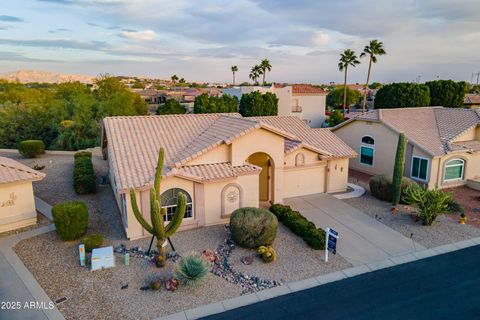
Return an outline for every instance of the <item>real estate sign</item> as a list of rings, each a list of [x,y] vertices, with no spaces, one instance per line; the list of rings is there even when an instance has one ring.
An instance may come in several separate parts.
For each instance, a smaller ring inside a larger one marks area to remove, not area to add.
[[[325,254],[325,262],[328,262],[328,254],[329,250],[331,253],[336,254],[336,251],[337,241],[339,238],[338,232],[333,229],[327,227],[326,231],[326,235]]]

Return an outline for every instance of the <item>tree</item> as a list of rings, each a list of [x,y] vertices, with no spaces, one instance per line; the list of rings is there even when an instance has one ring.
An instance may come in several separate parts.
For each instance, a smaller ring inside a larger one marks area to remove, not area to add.
[[[344,120],[344,116],[340,110],[335,110],[329,115],[328,119],[328,123],[330,127],[333,127],[343,122]]]
[[[271,71],[272,67],[268,59],[263,59],[259,65],[263,79],[262,80],[262,85],[265,85],[266,82],[265,81],[266,72],[268,71],[269,72]]]
[[[441,106],[454,108],[463,107],[465,95],[468,87],[467,83],[463,81],[459,82],[455,82],[451,80],[437,80],[424,83],[429,87],[430,93],[430,106]]]
[[[157,258],[157,266],[164,267],[166,262],[166,245],[167,239],[175,233],[182,223],[186,208],[186,197],[183,193],[179,192],[177,196],[177,205],[172,220],[165,226],[164,222],[167,211],[166,208],[161,207],[160,187],[162,176],[162,171],[164,163],[164,149],[160,148],[154,183],[153,187],[150,190],[150,211],[151,225],[145,220],[137,204],[137,199],[135,189],[130,189],[130,196],[132,209],[136,218],[145,230],[157,238],[156,244],[159,254]]]
[[[173,87],[175,87],[176,81],[180,80],[179,79],[178,76],[174,74],[174,75],[171,76],[171,80],[173,85]]]
[[[225,94],[219,97],[214,96],[210,96],[206,93],[200,95],[195,98],[194,107],[194,114],[217,113],[230,113],[238,111],[238,101],[237,97]]]
[[[348,67],[350,66],[354,67],[358,64],[360,64],[354,51],[349,49],[346,49],[341,55],[338,65],[339,71],[344,71],[344,95],[343,108],[343,112],[345,115],[345,111],[347,100],[347,81]]]
[[[369,57],[369,65],[368,69],[367,78],[363,95],[362,110],[363,113],[365,110],[366,101],[366,97],[368,89],[369,79],[370,81],[371,69],[372,63],[376,63],[377,61],[377,56],[386,54],[386,50],[385,52],[383,45],[383,42],[376,40],[371,40],[369,44],[370,45],[365,46],[363,51],[360,55],[361,58],[367,56]]]
[[[392,181],[392,204],[395,206],[400,202],[402,190],[402,182],[404,170],[405,155],[407,140],[404,133],[400,133],[399,135],[396,153],[394,169]]]
[[[341,105],[344,101],[344,95],[345,89],[343,86],[339,86],[329,92],[326,98],[326,104],[331,107],[336,108]],[[347,107],[358,102],[359,98],[361,94],[358,90],[351,89],[347,87],[346,89],[347,97],[346,103]]]
[[[368,86],[369,88],[374,90],[377,89],[381,88],[383,85],[383,84],[378,82],[374,82],[372,83]]]
[[[430,105],[429,87],[423,84],[411,83],[394,83],[386,85],[379,89],[375,97],[375,109],[388,108],[422,107],[429,106]]]
[[[161,105],[157,108],[156,113],[158,115],[179,114],[185,114],[186,110],[184,106],[180,104],[177,100],[173,99],[168,99],[165,104]]]
[[[253,80],[255,86],[256,83],[257,85],[257,80],[261,73],[261,69],[259,65],[254,65],[256,66],[253,66],[249,75],[249,78]]]
[[[231,66],[231,70],[233,75],[233,80],[232,85],[235,86],[235,74],[238,70],[238,67],[236,65],[232,65],[234,66]]]
[[[248,94],[243,94],[240,100],[239,111],[244,117],[259,116],[265,116],[278,115],[278,99],[275,94],[268,92],[262,95],[259,91],[255,91]]]

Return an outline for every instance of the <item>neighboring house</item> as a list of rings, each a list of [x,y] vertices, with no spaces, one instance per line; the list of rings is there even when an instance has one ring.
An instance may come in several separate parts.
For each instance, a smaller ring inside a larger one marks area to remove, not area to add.
[[[276,84],[269,87],[259,86],[243,86],[224,89],[222,93],[236,96],[240,101],[241,95],[257,91],[263,93],[270,92],[275,93],[278,99],[278,115],[293,115],[305,121],[310,126],[314,128],[319,128],[325,120],[325,113],[326,97],[328,92],[320,88],[305,84]]]
[[[0,232],[4,232],[32,225],[37,223],[37,215],[35,205],[32,182],[42,180],[46,175],[9,158],[0,157]]]
[[[159,103],[163,103],[160,96],[158,91],[154,89],[132,89],[134,92],[138,94],[141,98],[147,102],[147,104],[154,104],[158,105]]]
[[[368,112],[359,115],[340,124],[332,129],[335,134],[361,155],[350,162],[350,167],[359,171],[371,174],[393,174],[394,164],[399,132],[403,132],[408,140],[405,161],[405,175],[431,188],[443,188],[464,185],[470,180],[473,182],[480,179],[480,110],[435,107],[417,108],[381,109]]]
[[[227,222],[232,211],[240,207],[258,207],[261,203],[281,203],[284,198],[324,192],[339,192],[347,189],[349,159],[358,155],[328,129],[312,129],[296,116],[282,116],[243,118],[237,113],[226,114],[199,114],[152,116],[108,117],[103,120],[102,150],[109,163],[111,184],[122,215],[122,219],[127,237],[133,239],[148,236],[137,221],[131,209],[129,190],[134,189],[145,218],[149,221],[149,191],[153,182],[159,149],[165,147],[165,161],[161,186],[162,205],[167,208],[167,220],[171,219],[176,206],[176,194],[181,190],[187,197],[187,211],[181,228],[186,229]]]
[[[479,108],[480,106],[480,95],[479,93],[475,93],[473,94],[465,94],[464,101],[464,106],[470,108]]]

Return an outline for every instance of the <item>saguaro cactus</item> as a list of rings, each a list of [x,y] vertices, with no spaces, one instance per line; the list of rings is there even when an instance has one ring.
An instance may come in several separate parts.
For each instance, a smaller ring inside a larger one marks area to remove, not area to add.
[[[164,218],[166,214],[166,208],[161,208],[160,186],[162,175],[162,171],[164,160],[164,150],[162,147],[159,152],[158,162],[155,176],[154,185],[150,190],[150,207],[151,225],[144,219],[143,215],[139,209],[136,198],[135,190],[130,189],[130,195],[132,208],[136,218],[143,228],[156,237],[156,244],[159,254],[157,258],[157,266],[164,267],[166,262],[166,254],[167,238],[174,234],[180,226],[184,216],[186,208],[186,197],[183,193],[179,192],[177,198],[177,206],[172,220],[165,226]]]
[[[407,141],[405,137],[404,133],[400,133],[399,135],[396,153],[395,163],[393,176],[392,181],[392,203],[394,206],[398,204],[400,200],[401,196],[401,191],[402,181],[404,170],[405,153]]]

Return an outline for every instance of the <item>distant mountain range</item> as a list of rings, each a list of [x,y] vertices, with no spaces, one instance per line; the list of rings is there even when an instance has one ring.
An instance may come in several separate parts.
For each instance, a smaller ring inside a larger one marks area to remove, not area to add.
[[[46,71],[30,70],[21,70],[0,74],[0,79],[5,79],[9,81],[18,81],[22,83],[29,83],[33,82],[44,83],[58,83],[74,81],[78,81],[82,83],[91,84],[95,78],[90,76],[73,74],[62,74],[51,72]]]

